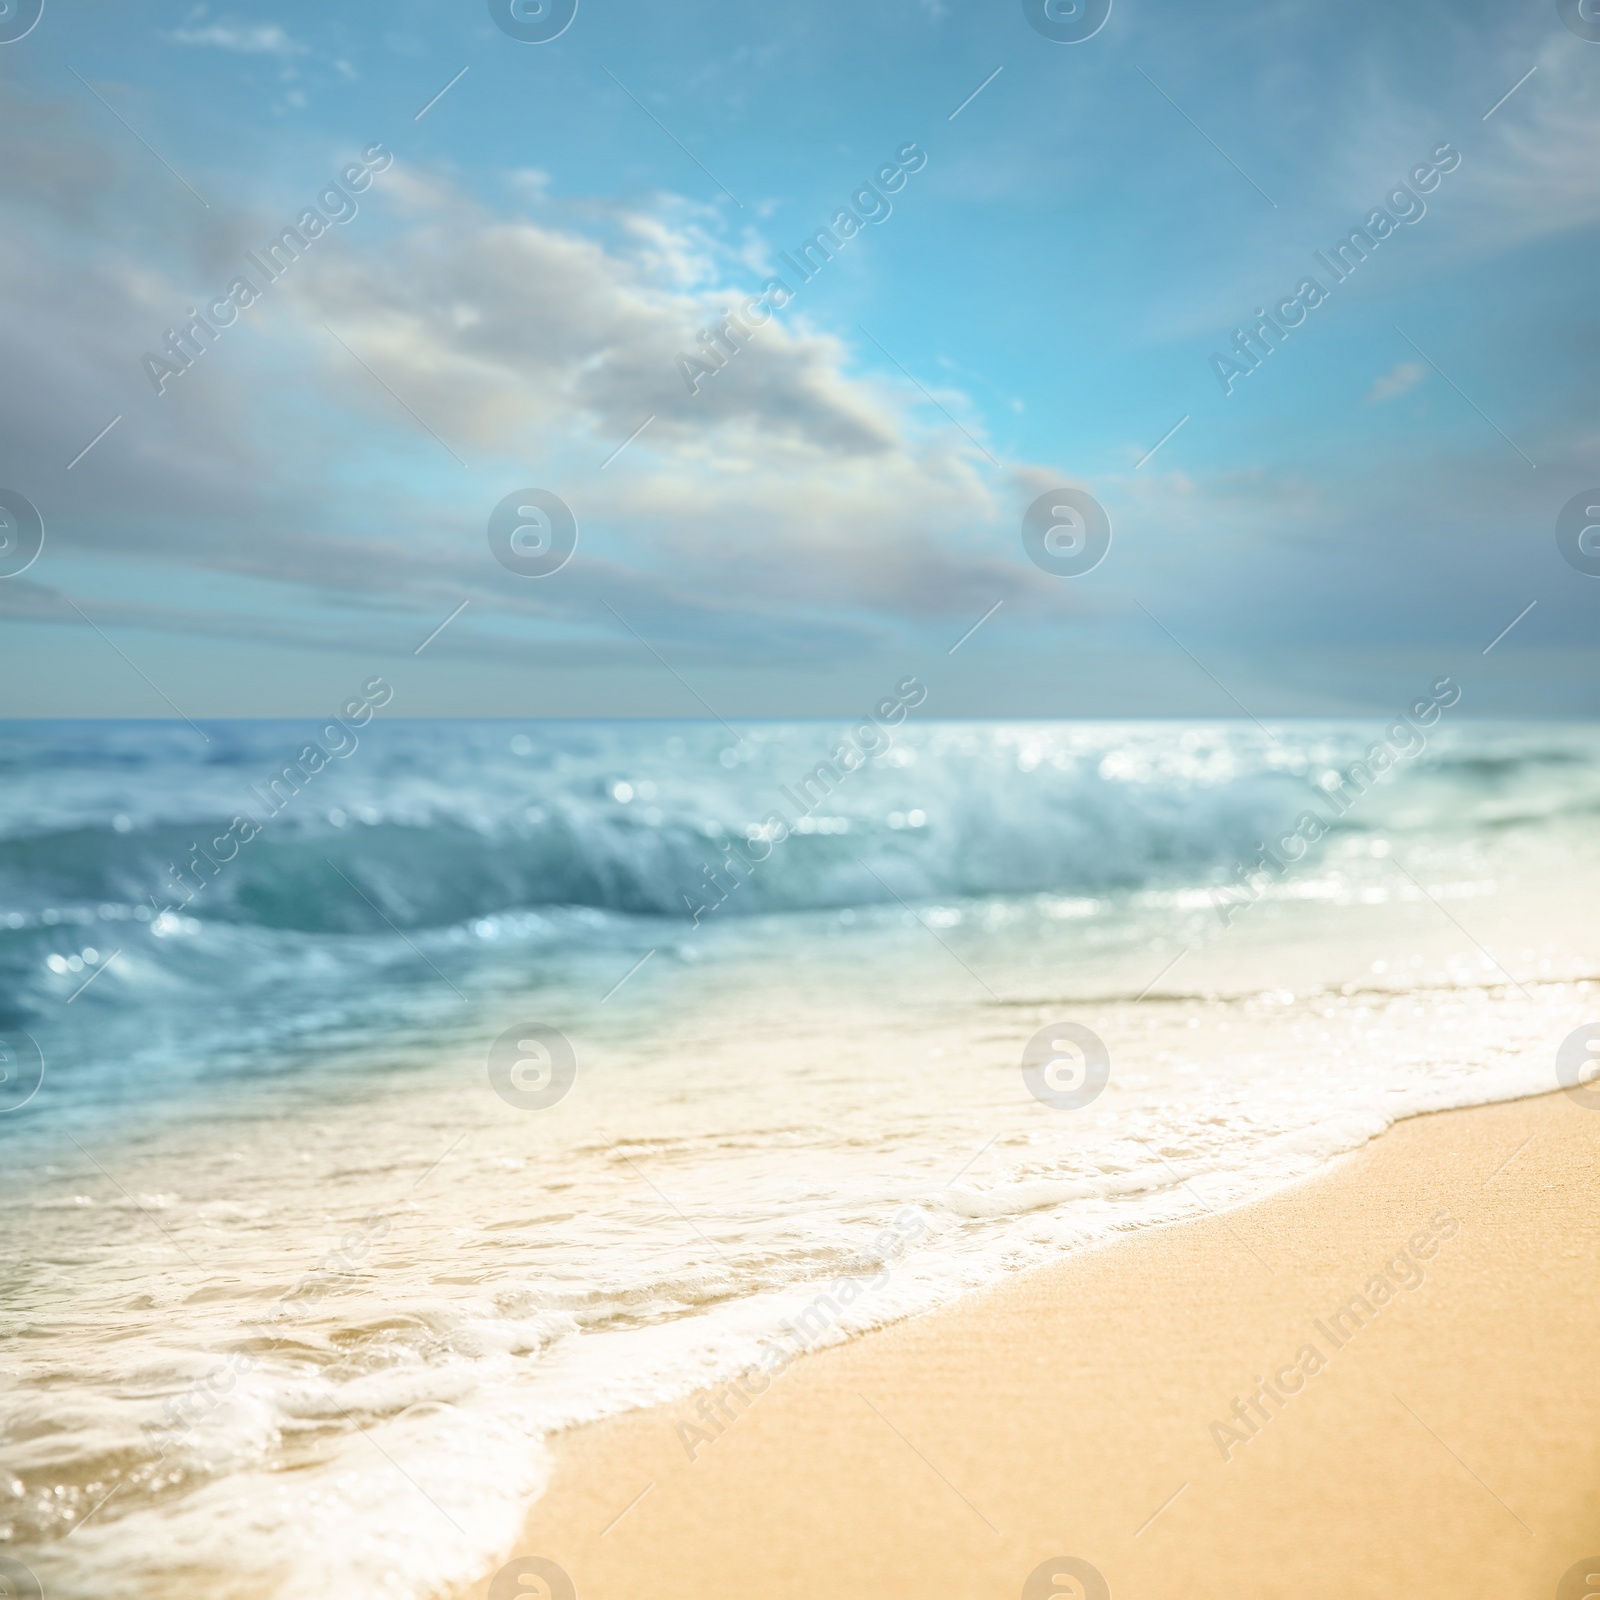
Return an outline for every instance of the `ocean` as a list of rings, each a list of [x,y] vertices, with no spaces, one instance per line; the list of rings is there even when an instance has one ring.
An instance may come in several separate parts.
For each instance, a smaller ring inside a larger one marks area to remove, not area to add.
[[[1600,732],[1586,725],[1467,723],[1439,684],[1399,722],[957,722],[920,720],[914,689],[877,723],[559,722],[44,722],[0,724],[0,1184],[7,1284],[0,1316],[0,1551],[24,1560],[54,1600],[444,1597],[493,1568],[547,1479],[552,1431],[787,1361],[1123,1233],[1232,1207],[1319,1170],[1406,1115],[1555,1090],[1557,1047],[1594,1014],[1600,974]]]

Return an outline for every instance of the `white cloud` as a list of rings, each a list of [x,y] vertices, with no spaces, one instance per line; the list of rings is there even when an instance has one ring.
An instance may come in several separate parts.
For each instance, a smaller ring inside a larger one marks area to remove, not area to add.
[[[1426,376],[1426,369],[1421,363],[1403,360],[1395,365],[1391,370],[1374,381],[1364,398],[1367,404],[1380,403],[1397,398],[1411,389]]]
[[[855,349],[806,323],[799,306],[778,314],[692,394],[676,366],[680,353],[704,353],[697,334],[754,291],[714,287],[720,265],[692,228],[659,215],[617,214],[614,249],[562,227],[493,215],[437,183],[400,178],[395,187],[409,225],[380,251],[348,251],[322,259],[289,290],[304,323],[332,326],[387,385],[464,452],[538,459],[545,476],[618,531],[646,566],[661,563],[674,581],[744,605],[813,604],[914,616],[968,609],[977,575],[1015,597],[1034,587],[1030,570],[1016,562],[1014,519],[1021,507],[1012,476],[907,385],[858,374]],[[326,369],[343,405],[386,415],[393,405],[368,376],[335,352]],[[654,419],[612,472],[599,463],[648,418]]]
[[[290,38],[280,26],[273,24],[259,24],[251,25],[215,23],[200,27],[174,30],[170,36],[176,43],[193,47],[209,47],[247,54],[271,54],[283,56],[307,53],[307,47]]]
[[[61,210],[46,233],[0,228],[0,261],[20,291],[0,321],[18,368],[0,403],[0,481],[37,477],[25,463],[71,458],[113,414],[126,419],[49,499],[52,551],[146,562],[151,570],[261,587],[255,630],[300,640],[306,601],[359,617],[375,606],[426,611],[471,596],[485,649],[506,647],[502,625],[575,639],[568,656],[637,654],[606,607],[708,659],[772,658],[866,647],[968,614],[975,594],[1008,601],[1008,615],[1082,604],[1022,559],[1016,531],[1026,483],[1061,480],[1048,467],[999,465],[896,372],[881,378],[861,369],[877,356],[807,322],[802,294],[691,394],[675,365],[679,353],[703,349],[696,334],[761,285],[685,203],[552,214],[526,182],[517,191],[537,219],[483,206],[441,178],[392,166],[361,197],[361,215],[314,242],[248,313],[157,397],[141,372],[140,357],[238,272],[301,208],[286,201],[186,235],[181,192],[159,225],[172,252],[159,268],[146,247],[88,248],[121,226]],[[581,555],[555,587],[515,581],[491,559],[484,531],[491,506],[519,482],[547,485],[570,502],[583,528]],[[218,627],[187,577],[167,600],[128,596],[144,626],[206,634]],[[461,476],[412,419],[416,416],[469,465]],[[943,404],[981,436],[965,398],[940,389]],[[654,421],[607,470],[600,465],[648,416]],[[65,606],[35,603],[32,615],[64,621]]]

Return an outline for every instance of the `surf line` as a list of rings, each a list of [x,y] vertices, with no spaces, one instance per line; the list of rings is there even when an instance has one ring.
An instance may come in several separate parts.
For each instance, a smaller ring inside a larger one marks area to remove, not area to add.
[[[361,1220],[360,1231],[352,1230],[291,1288],[279,1296],[263,1322],[251,1318],[242,1324],[252,1335],[267,1340],[274,1349],[284,1341],[278,1331],[286,1322],[301,1318],[314,1309],[331,1290],[356,1277],[356,1267],[391,1228],[390,1218],[374,1211]],[[226,1361],[191,1381],[182,1392],[166,1397],[159,1420],[140,1424],[148,1445],[160,1460],[191,1435],[204,1419],[225,1402],[241,1378],[259,1364],[247,1350],[239,1349]]]
[[[902,723],[910,710],[924,703],[929,690],[913,675],[897,682],[895,697],[881,699],[871,715],[855,723],[833,751],[831,760],[821,760],[795,783],[798,795],[782,784],[777,791],[807,819],[846,777],[887,753],[894,741],[889,728]],[[761,824],[751,824],[742,845],[734,839],[723,843],[720,869],[727,874],[731,887],[725,887],[715,868],[702,864],[702,884],[680,890],[685,908],[697,928],[702,917],[719,909],[770,857],[775,847],[787,841],[798,828],[783,810],[773,809]],[[703,891],[714,890],[718,898],[708,901]],[[757,845],[765,846],[763,854],[754,853]]]
[[[911,1246],[933,1233],[924,1214],[915,1206],[903,1207],[875,1237],[870,1250],[861,1252],[859,1271],[848,1262],[828,1292],[817,1294],[798,1314],[779,1323],[780,1334],[761,1341],[759,1360],[744,1372],[699,1395],[696,1415],[675,1421],[675,1433],[691,1463],[697,1459],[699,1449],[721,1437],[798,1359],[843,1326],[846,1307],[866,1294],[883,1290],[892,1280],[891,1263],[898,1261]],[[797,1348],[785,1349],[784,1339]]]
[[[164,934],[176,925],[162,919],[175,918],[212,879],[262,832],[264,821],[277,816],[313,777],[336,760],[348,759],[361,745],[355,729],[366,726],[376,709],[389,705],[395,691],[381,675],[366,681],[360,697],[350,697],[320,730],[317,738],[303,746],[297,757],[265,779],[266,793],[256,784],[247,785],[251,794],[268,812],[263,822],[243,813],[235,814],[226,830],[209,841],[210,853],[192,840],[188,846],[189,857],[184,869],[200,881],[191,888],[175,862],[168,862],[168,871],[184,897],[158,904],[156,894],[149,894],[152,930]],[[211,871],[202,870],[202,860]]]
[[[1418,699],[1385,729],[1386,738],[1373,744],[1362,761],[1351,762],[1343,775],[1330,771],[1313,792],[1334,814],[1327,822],[1309,810],[1302,813],[1293,828],[1271,842],[1277,850],[1258,840],[1256,861],[1250,867],[1236,860],[1232,869],[1235,883],[1211,889],[1212,905],[1227,928],[1239,911],[1259,901],[1271,876],[1284,877],[1292,863],[1298,862],[1375,783],[1404,761],[1416,759],[1427,749],[1427,730],[1439,721],[1445,710],[1459,703],[1463,690],[1447,675],[1431,684],[1429,697]]]

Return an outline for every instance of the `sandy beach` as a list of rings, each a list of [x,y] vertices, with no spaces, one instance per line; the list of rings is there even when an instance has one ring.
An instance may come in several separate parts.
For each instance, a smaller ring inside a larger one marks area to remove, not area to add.
[[[1582,1421],[1600,1406],[1592,1327],[1600,1284],[1600,1218],[1593,1201],[1600,1151],[1600,1116],[1556,1095],[1411,1119],[1318,1176],[1255,1205],[1118,1239],[930,1314],[802,1358],[752,1400],[725,1393],[617,1417],[556,1438],[554,1479],[528,1521],[516,1558],[471,1589],[471,1598],[563,1593],[563,1572],[581,1597],[1001,1597],[1340,1596],[1417,1595],[1577,1598],[1600,1538],[1600,1438]]]

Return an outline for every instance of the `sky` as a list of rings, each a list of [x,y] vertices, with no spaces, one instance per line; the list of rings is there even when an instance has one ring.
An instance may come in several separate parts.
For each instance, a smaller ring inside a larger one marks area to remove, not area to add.
[[[1584,516],[1600,498],[1600,317],[1592,287],[1600,224],[1600,5],[1117,0],[896,0],[797,7],[553,0],[224,5],[15,0],[0,31],[0,715],[320,715],[384,675],[398,715],[853,717],[918,676],[932,717],[1389,715],[1452,674],[1466,715],[1594,716],[1600,707],[1599,546]]]

